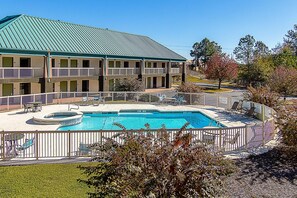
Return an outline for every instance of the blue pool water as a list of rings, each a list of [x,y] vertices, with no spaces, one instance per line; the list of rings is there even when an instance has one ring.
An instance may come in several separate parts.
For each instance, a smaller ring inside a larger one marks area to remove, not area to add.
[[[128,129],[138,129],[145,128],[145,124],[149,123],[151,129],[159,129],[164,124],[167,129],[178,129],[182,127],[185,123],[189,122],[190,124],[187,128],[202,128],[206,126],[215,126],[220,127],[224,126],[212,119],[199,112],[167,112],[145,111],[136,112],[130,111],[115,113],[111,112],[107,113],[84,113],[82,121],[80,124],[69,126],[62,126],[57,130],[120,130],[119,126],[115,126],[112,124],[116,122],[123,125]]]

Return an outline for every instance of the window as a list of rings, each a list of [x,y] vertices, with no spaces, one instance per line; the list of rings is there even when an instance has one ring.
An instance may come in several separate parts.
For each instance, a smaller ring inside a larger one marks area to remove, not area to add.
[[[90,61],[88,60],[83,60],[83,67],[90,67]]]
[[[103,66],[103,61],[101,59],[99,62],[99,68],[102,68]]]
[[[136,62],[136,63],[135,67],[138,68],[140,67],[140,62]]]
[[[20,58],[20,67],[31,67],[31,59],[29,58]]]
[[[67,81],[61,81],[60,84],[60,91],[63,92],[67,92],[68,89],[68,85]]]
[[[113,68],[114,66],[114,61],[109,61],[109,63],[108,63],[110,68]]]
[[[126,61],[124,63],[124,68],[129,68],[129,63],[130,62]]]
[[[61,59],[60,62],[60,67],[68,67],[68,59]]]
[[[162,64],[162,68],[165,68],[165,65],[167,64],[163,63]]]
[[[121,62],[120,61],[116,61],[116,67],[119,67],[117,68],[121,67]]]
[[[3,67],[13,67],[13,57],[3,57],[2,59],[2,63]]]
[[[157,63],[155,63],[157,62],[153,63],[153,67],[156,68],[157,68]]]
[[[73,67],[77,67],[77,60],[71,60],[70,64],[71,62],[70,66]]]
[[[26,94],[30,94],[31,92],[31,84],[29,83],[20,83],[20,94],[22,95]]]
[[[52,67],[55,67],[55,59],[51,59],[51,63]]]
[[[151,62],[146,62],[146,66],[147,68],[151,68]]]

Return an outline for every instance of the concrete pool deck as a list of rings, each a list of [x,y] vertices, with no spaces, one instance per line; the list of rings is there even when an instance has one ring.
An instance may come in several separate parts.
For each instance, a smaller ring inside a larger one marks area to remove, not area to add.
[[[261,121],[238,114],[232,114],[225,112],[223,108],[218,108],[211,106],[187,105],[180,106],[164,105],[138,104],[101,104],[98,106],[79,106],[79,109],[76,111],[83,111],[81,112],[91,111],[106,112],[124,110],[130,109],[135,110],[141,109],[146,110],[173,111],[199,111],[212,118],[218,121],[228,127],[246,126],[246,124],[253,125],[251,124],[261,123]],[[35,124],[32,120],[33,116],[42,116],[50,113],[68,110],[68,104],[62,104],[60,105],[53,105],[43,106],[42,111],[38,112],[31,112],[25,113],[22,109],[5,112],[0,113],[0,130],[9,131],[33,131],[37,130],[44,131],[56,130],[60,125],[43,125]]]

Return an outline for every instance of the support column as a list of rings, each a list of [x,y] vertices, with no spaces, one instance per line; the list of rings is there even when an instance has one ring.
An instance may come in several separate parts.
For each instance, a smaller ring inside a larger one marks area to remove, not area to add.
[[[185,83],[186,81],[186,62],[183,62],[182,67],[182,82]]]
[[[138,75],[138,79],[141,80],[145,87],[145,76],[144,78],[145,70],[145,59],[142,59],[141,61],[140,70],[140,74]]]
[[[53,83],[51,81],[52,75],[51,60],[51,56],[50,51],[48,51],[47,56],[44,57],[44,75],[42,79],[40,79],[41,88],[41,92],[43,93],[52,92],[53,90]]]
[[[109,91],[108,73],[108,60],[107,55],[103,60],[102,72],[100,76],[99,77],[99,91]]]
[[[172,81],[172,77],[170,73],[171,71],[171,64],[172,64],[170,60],[167,64],[167,68],[166,72],[167,70],[166,75],[166,88],[171,88]]]

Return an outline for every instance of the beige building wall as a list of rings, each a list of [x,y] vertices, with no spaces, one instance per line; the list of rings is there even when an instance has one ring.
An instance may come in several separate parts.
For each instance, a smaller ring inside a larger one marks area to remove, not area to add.
[[[89,91],[92,92],[98,92],[99,88],[99,85],[98,80],[89,80]]]
[[[41,92],[41,84],[39,83],[31,83],[31,93],[33,94],[37,94]]]

